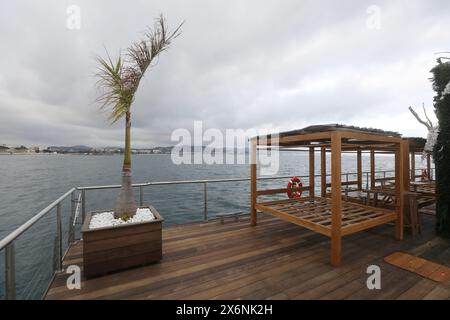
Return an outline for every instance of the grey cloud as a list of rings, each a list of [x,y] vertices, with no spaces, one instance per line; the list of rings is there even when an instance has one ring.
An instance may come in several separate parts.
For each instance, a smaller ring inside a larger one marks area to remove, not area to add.
[[[321,122],[339,122],[358,125],[373,125],[386,129],[398,130],[407,135],[425,135],[425,130],[408,115],[407,106],[425,102],[431,107],[432,92],[428,77],[435,60],[434,52],[448,50],[450,6],[449,1],[377,1],[381,11],[381,30],[366,29],[367,9],[372,1],[300,1],[296,0],[270,1],[137,1],[131,4],[120,1],[70,1],[81,8],[81,30],[72,31],[65,28],[67,1],[4,1],[0,3],[0,48],[3,56],[0,62],[0,143],[87,144],[94,146],[122,144],[122,122],[111,126],[106,120],[107,115],[98,112],[95,103],[95,54],[105,55],[105,48],[114,56],[140,37],[140,33],[162,11],[172,26],[184,20],[183,33],[146,76],[133,107],[133,136],[136,147],[170,143],[170,133],[178,127],[192,129],[194,120],[205,120],[205,127],[238,128],[264,127],[286,130]]]

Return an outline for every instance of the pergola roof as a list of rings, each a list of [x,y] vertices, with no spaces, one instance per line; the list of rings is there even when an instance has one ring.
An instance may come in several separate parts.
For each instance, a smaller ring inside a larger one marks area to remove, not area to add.
[[[426,139],[421,137],[406,137],[405,140],[406,138],[409,142],[410,151],[418,152],[422,152],[424,149],[426,143]]]
[[[322,124],[320,125],[312,125],[304,128],[280,133],[280,137],[285,136],[290,136],[311,133],[321,132],[344,131],[359,132],[396,137],[401,137],[401,135],[397,132],[381,130],[381,129],[352,126],[340,124]]]
[[[331,137],[333,132],[340,132],[342,137],[342,143],[343,149],[351,150],[362,149],[369,149],[373,148],[390,150],[394,149],[401,140],[401,134],[391,131],[387,131],[379,129],[358,127],[339,124],[323,124],[321,125],[314,125],[301,129],[289,131],[271,135],[254,137],[259,145],[272,145],[272,139],[278,139],[278,145],[281,147],[291,148],[298,147],[329,147],[331,144]]]

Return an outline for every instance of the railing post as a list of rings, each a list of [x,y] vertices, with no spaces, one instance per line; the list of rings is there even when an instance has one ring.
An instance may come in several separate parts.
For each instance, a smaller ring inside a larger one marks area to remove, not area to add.
[[[208,202],[207,197],[207,183],[204,183],[204,220],[205,222],[208,221],[208,211],[207,206]]]
[[[57,240],[55,246],[56,244],[56,270],[61,272],[62,268],[62,229],[61,210],[61,203],[57,203],[57,214],[56,218],[57,226]]]
[[[368,191],[369,187],[369,172],[366,172],[366,188]]]
[[[82,223],[84,223],[86,212],[86,194],[85,190],[82,190],[81,203],[82,201],[81,205],[82,215]]]
[[[15,291],[16,287],[15,280],[15,253],[14,242],[10,242],[5,248],[5,296],[6,300],[16,300],[16,295]]]
[[[69,244],[73,242],[74,240],[74,227],[73,223],[75,214],[76,206],[76,194],[75,189],[71,194],[71,209],[69,223],[69,231],[68,242]]]
[[[140,206],[142,207],[144,204],[144,187],[142,186],[140,186]]]

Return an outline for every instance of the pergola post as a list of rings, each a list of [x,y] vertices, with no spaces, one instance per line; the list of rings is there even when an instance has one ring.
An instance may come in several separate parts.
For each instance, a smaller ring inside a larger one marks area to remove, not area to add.
[[[314,147],[310,147],[309,150],[309,194],[310,198],[314,199],[315,197],[315,149]]]
[[[415,153],[416,152],[412,151],[410,153],[411,162],[410,160],[411,168],[410,179],[411,181],[415,181],[416,180],[415,165]]]
[[[331,134],[331,155],[332,159],[331,164],[331,182],[332,204],[331,231],[331,262],[332,266],[339,266],[341,263],[341,252],[342,248],[341,239],[341,204],[342,200],[341,189],[341,155],[342,149],[341,132],[336,131]]]
[[[250,212],[251,218],[250,216],[251,224],[252,226],[256,226],[257,222],[257,216],[256,207],[257,194],[256,196],[257,190],[257,139],[252,139],[250,145],[251,143],[250,158],[250,166],[251,170],[250,174],[251,178],[251,208]]]
[[[375,186],[375,151],[372,147],[370,150],[370,177],[371,183],[370,183],[372,190]]]
[[[326,147],[321,147],[321,197],[324,198],[326,197],[326,192],[327,186],[326,188],[327,183],[326,174]]]
[[[402,160],[403,164],[403,187],[404,191],[409,191],[410,189],[410,182],[411,182],[409,178],[410,176],[409,174],[411,170],[409,169],[414,169],[413,164],[411,161],[411,168],[410,167],[409,155],[410,143],[408,139],[402,139],[403,156],[401,160]],[[413,151],[412,155],[414,156],[415,154]]]
[[[362,189],[362,151],[360,147],[358,147],[357,152],[357,186],[359,191],[363,190]]]
[[[409,149],[407,140],[402,140],[399,146],[395,152],[395,175],[396,197],[396,207],[397,217],[395,226],[396,232],[396,239],[403,240],[403,223],[404,207],[405,203],[404,198],[405,194],[405,190],[404,181],[409,179],[409,175],[405,176],[405,161],[409,163],[409,160],[404,158],[407,157]]]
[[[415,213],[410,211],[414,208],[411,208],[408,196],[406,196],[406,192],[410,192],[410,184],[413,176],[414,178],[416,174],[410,175],[411,172],[415,173],[413,165],[415,164],[414,157],[416,152],[410,152],[410,143],[408,139],[402,139],[402,151],[401,151],[403,155],[401,159],[403,166],[402,173],[403,171],[402,177],[403,185],[402,183],[403,196],[401,200],[402,209],[401,214],[402,221],[397,221],[403,223],[401,228],[403,231],[403,226],[405,222],[411,226],[412,231],[414,231],[414,227],[412,226],[411,215],[406,213],[410,213],[414,214]],[[411,168],[409,167],[411,163]],[[403,237],[403,235],[400,236]]]

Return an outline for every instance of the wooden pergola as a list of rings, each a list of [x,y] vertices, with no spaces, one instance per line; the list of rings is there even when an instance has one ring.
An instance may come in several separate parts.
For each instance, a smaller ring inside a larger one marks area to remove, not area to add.
[[[395,222],[395,235],[397,239],[403,239],[403,222],[404,182],[409,179],[409,173],[403,168],[405,159],[409,159],[408,155],[409,149],[406,143],[398,133],[372,129],[367,129],[333,124],[312,126],[299,130],[281,133],[275,137],[271,135],[254,137],[250,140],[251,144],[251,222],[252,226],[257,226],[257,210],[274,216],[324,235],[331,238],[331,264],[338,267],[341,263],[342,237],[383,224],[390,222]],[[385,151],[393,151],[395,155],[395,186],[396,204],[393,210],[370,206],[348,201],[342,195],[342,187],[346,182],[342,182],[341,157],[343,152],[355,152],[357,156],[357,185],[362,188],[362,153],[365,149],[371,152],[371,165],[376,150]],[[309,149],[309,186],[304,186],[297,190],[308,190],[308,196],[300,198],[258,202],[258,197],[285,193],[288,189],[257,190],[257,147],[304,148]],[[321,195],[316,197],[315,186],[315,152],[319,148],[321,155]],[[326,184],[326,154],[331,152],[331,184]],[[331,197],[326,193],[327,186],[331,186]]]
[[[422,153],[424,149],[426,141],[426,139],[418,137],[407,137],[409,138],[404,138],[408,140],[408,145],[410,152],[410,161],[409,163],[411,171],[411,176],[410,180],[415,181],[418,176],[415,173],[416,166],[415,159],[415,155],[418,153]],[[428,153],[426,157],[427,161],[427,171],[431,179],[431,155],[429,154]]]

